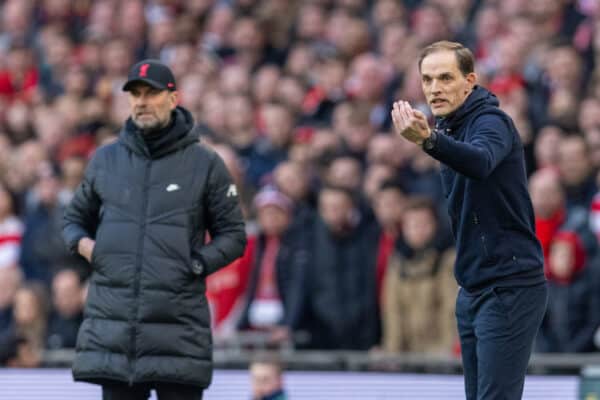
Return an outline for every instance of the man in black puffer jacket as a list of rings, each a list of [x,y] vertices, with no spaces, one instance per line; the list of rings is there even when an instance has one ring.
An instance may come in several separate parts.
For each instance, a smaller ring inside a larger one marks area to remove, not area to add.
[[[82,325],[79,332],[73,371],[75,380],[102,384],[104,399],[147,399],[150,389],[157,389],[159,399],[201,399],[203,389],[210,385],[212,374],[212,353],[209,310],[205,296],[205,277],[242,255],[246,241],[244,224],[238,204],[237,190],[219,156],[198,144],[199,136],[190,113],[177,105],[177,93],[173,74],[166,65],[147,59],[133,66],[123,90],[128,92],[131,114],[116,143],[99,148],[87,168],[85,176],[65,214],[63,234],[68,247],[88,260],[93,268]],[[205,245],[206,232],[210,233],[211,241]]]

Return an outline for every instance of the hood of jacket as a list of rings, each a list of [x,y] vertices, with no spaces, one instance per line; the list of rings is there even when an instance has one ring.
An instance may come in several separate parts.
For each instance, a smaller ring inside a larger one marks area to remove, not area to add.
[[[488,90],[478,85],[477,84],[462,105],[457,108],[454,112],[446,116],[436,118],[436,128],[440,128],[453,130],[461,126],[466,119],[476,113],[480,113],[490,108],[495,108],[499,106],[499,102],[496,96]]]
[[[195,128],[193,117],[189,111],[182,107],[178,106],[172,111],[172,120],[168,127],[164,129],[164,138],[160,138],[160,148],[153,152],[150,151],[144,139],[142,130],[137,127],[130,117],[126,122],[119,136],[122,143],[132,151],[147,158],[159,158],[167,154],[174,152],[191,144],[199,142],[199,130]]]

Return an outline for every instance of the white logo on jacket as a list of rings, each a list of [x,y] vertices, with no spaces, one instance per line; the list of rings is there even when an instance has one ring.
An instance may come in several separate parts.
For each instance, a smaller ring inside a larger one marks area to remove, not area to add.
[[[167,186],[166,189],[167,192],[171,192],[176,191],[180,189],[180,186],[177,184],[172,183]]]
[[[230,184],[227,192],[226,197],[233,197],[237,196],[237,189],[235,185],[236,184]]]

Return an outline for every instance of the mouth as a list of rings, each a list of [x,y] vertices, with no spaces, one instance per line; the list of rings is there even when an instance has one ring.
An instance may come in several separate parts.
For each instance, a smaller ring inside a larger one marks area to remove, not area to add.
[[[447,103],[447,101],[443,99],[434,99],[430,101],[430,105],[433,107],[438,107],[446,103]]]

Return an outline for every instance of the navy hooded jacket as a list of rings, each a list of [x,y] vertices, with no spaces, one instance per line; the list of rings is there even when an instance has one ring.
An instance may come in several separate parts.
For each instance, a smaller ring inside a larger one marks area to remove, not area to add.
[[[542,249],[535,235],[534,214],[527,187],[523,148],[519,135],[510,117],[498,108],[499,102],[491,92],[479,86],[475,86],[474,90],[453,114],[436,120],[436,138],[433,148],[426,152],[442,163],[441,174],[457,248],[455,275],[460,286],[471,292],[476,292],[494,286],[528,286],[544,282]]]

